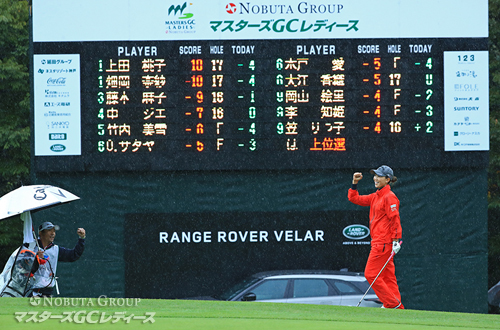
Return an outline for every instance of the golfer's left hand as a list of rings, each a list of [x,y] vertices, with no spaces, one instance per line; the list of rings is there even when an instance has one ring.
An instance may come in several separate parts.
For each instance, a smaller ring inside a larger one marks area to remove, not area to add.
[[[397,241],[393,241],[392,252],[393,250],[394,254],[397,254],[398,253],[401,247],[401,244]]]
[[[84,238],[86,237],[86,233],[84,228],[78,228],[77,231],[78,236],[83,239]]]

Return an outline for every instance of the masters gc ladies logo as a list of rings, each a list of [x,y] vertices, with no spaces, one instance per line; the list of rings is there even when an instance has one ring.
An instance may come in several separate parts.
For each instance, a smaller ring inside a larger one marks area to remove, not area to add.
[[[363,225],[355,224],[357,225],[351,225],[344,228],[343,233],[344,236],[349,239],[356,240],[360,240],[369,236],[370,233],[369,228]]]

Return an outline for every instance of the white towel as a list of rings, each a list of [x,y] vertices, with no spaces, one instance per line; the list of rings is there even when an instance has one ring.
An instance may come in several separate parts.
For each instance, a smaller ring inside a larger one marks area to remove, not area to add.
[[[31,214],[30,211],[26,211],[21,214],[21,219],[24,223],[23,230],[23,234],[24,238],[23,243],[31,243],[35,241],[33,234],[33,230]]]

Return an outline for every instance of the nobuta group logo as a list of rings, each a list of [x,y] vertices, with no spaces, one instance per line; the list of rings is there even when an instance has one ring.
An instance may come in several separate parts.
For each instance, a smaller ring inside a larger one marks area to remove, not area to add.
[[[256,4],[249,2],[243,3],[239,2],[239,14],[292,14],[340,14],[344,7],[343,4],[337,4],[311,3],[303,1],[295,5],[286,3],[284,4]],[[233,3],[227,3],[225,9],[228,14],[234,14],[238,12],[238,6]]]
[[[227,13],[232,14],[236,13],[237,9],[236,5],[233,3],[229,3],[226,5],[226,9]]]

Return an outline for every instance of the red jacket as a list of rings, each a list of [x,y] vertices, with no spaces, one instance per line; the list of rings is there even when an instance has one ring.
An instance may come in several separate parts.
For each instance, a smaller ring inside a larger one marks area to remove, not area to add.
[[[348,199],[353,203],[362,206],[370,206],[370,233],[372,240],[372,245],[377,244],[392,243],[392,239],[398,239],[402,238],[402,228],[400,222],[399,207],[400,203],[399,200],[391,190],[390,186],[386,184],[386,186],[369,195],[359,195],[358,190],[349,189],[348,194]]]

